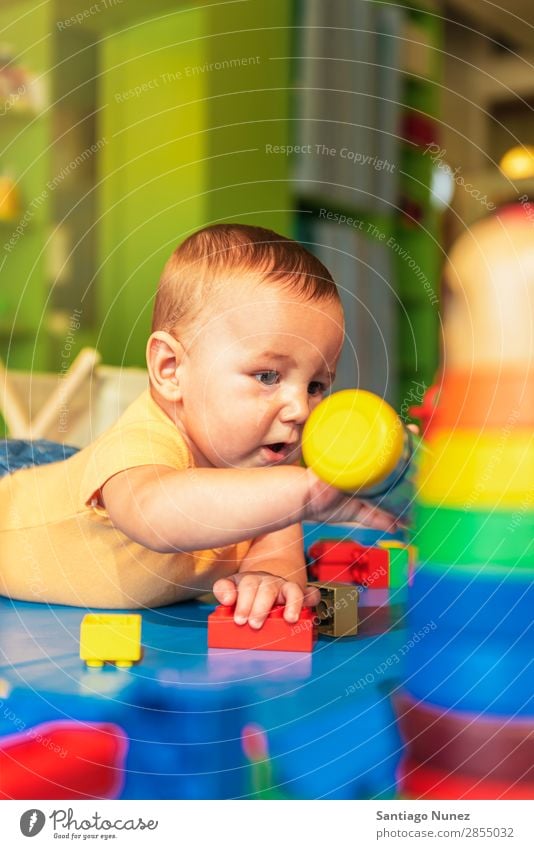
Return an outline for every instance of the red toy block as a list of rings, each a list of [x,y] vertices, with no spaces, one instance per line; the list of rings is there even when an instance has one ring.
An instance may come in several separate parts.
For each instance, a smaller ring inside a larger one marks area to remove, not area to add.
[[[36,726],[26,731],[0,738],[0,799],[38,799],[43,800],[116,798],[122,789],[124,764],[128,747],[126,734],[119,726],[109,723],[84,723],[72,721],[53,721]]]
[[[366,547],[354,541],[325,540],[314,543],[309,550],[309,555],[314,562],[309,567],[310,574],[315,581],[328,582],[336,581],[353,583],[374,589],[384,589],[389,587],[389,554],[387,550],[379,548]]]
[[[283,619],[284,605],[276,605],[272,609],[261,629],[252,629],[248,623],[237,625],[234,621],[235,606],[226,606],[220,605],[208,617],[208,648],[251,649],[278,651],[311,652],[317,637],[317,620],[314,612],[309,608],[303,608],[298,623],[288,623]]]

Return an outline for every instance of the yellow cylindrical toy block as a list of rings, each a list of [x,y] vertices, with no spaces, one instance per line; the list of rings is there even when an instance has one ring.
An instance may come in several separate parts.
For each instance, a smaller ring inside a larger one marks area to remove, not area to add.
[[[304,461],[322,480],[342,490],[353,492],[372,487],[386,479],[396,468],[402,459],[406,445],[406,433],[401,421],[391,406],[381,398],[365,390],[343,390],[330,396],[320,403],[310,415],[304,427],[302,449]]]

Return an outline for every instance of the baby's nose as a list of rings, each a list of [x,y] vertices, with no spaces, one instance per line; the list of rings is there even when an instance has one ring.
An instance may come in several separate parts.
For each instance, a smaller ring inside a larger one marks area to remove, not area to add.
[[[309,397],[308,392],[295,389],[285,394],[281,417],[285,421],[293,421],[300,424],[304,424],[308,417],[310,412]]]

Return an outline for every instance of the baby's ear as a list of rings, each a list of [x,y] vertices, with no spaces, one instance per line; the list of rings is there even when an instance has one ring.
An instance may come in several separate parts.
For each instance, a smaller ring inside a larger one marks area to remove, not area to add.
[[[146,356],[150,382],[153,388],[166,400],[175,402],[181,400],[181,391],[177,373],[182,360],[185,355],[185,351],[181,343],[166,331],[155,331],[149,338],[147,343]]]

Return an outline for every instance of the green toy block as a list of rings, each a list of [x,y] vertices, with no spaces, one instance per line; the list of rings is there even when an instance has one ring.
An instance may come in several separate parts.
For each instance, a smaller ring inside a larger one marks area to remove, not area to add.
[[[408,548],[398,548],[389,548],[389,576],[390,588],[397,589],[406,586],[408,581],[410,560],[410,553]]]
[[[390,593],[390,603],[395,604],[403,604],[407,602],[408,598],[408,588],[410,576],[415,568],[417,553],[415,546],[411,545],[406,545],[398,541],[388,540],[377,543],[379,548],[387,549],[388,555],[388,586]]]

